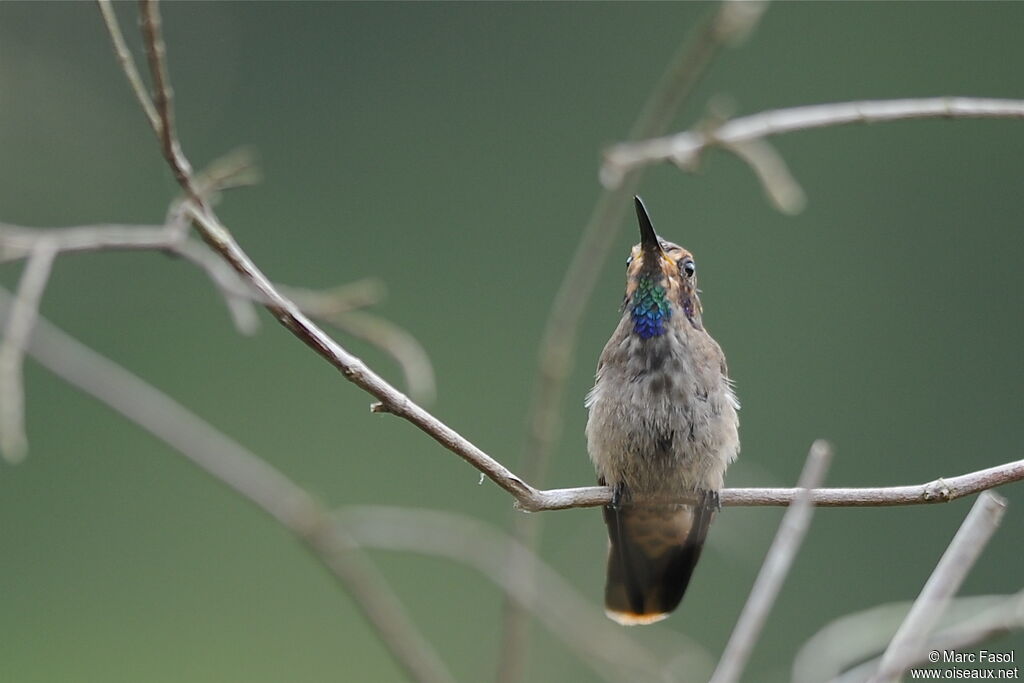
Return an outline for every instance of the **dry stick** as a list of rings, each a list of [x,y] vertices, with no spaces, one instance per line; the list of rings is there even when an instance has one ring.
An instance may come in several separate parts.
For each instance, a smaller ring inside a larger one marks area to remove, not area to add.
[[[938,563],[882,657],[878,672],[870,679],[871,683],[885,683],[897,681],[903,671],[919,657],[932,630],[998,526],[1005,511],[1006,500],[996,494],[985,492],[977,500]]]
[[[527,511],[601,506],[611,501],[610,490],[606,487],[589,487],[543,491],[534,488],[453,429],[415,403],[375,373],[358,358],[344,349],[305,315],[292,301],[283,296],[257,267],[211,211],[201,211],[193,207],[190,216],[203,238],[259,295],[262,303],[285,327],[343,374],[347,379],[378,399],[371,409],[375,412],[390,413],[407,420],[447,449],[462,458],[514,497],[520,508]],[[897,505],[941,502],[1013,481],[1024,479],[1024,461],[1018,461],[960,478],[969,481],[939,480],[923,486],[862,489],[825,489],[814,492],[815,505]],[[722,505],[788,505],[796,495],[794,489],[727,489],[722,492]],[[979,482],[975,475],[983,475]]]
[[[566,380],[572,368],[572,353],[576,346],[580,323],[629,202],[629,198],[639,186],[641,174],[636,172],[619,188],[604,190],[594,208],[553,302],[541,340],[537,378],[527,419],[527,434],[521,459],[523,478],[541,486],[560,433]],[[753,30],[765,8],[765,3],[743,3],[727,0],[713,10],[679,49],[653,90],[629,132],[629,139],[639,139],[661,134],[667,129],[679,109],[700,81],[714,57],[723,46],[744,36]],[[525,669],[528,640],[528,625],[525,614],[514,603],[506,598],[502,630],[503,636],[496,680],[505,683],[521,680]],[[528,547],[536,547],[540,537],[540,520],[517,515],[513,521],[514,536]]]
[[[143,37],[153,85],[154,96],[153,101],[161,124],[157,134],[161,144],[161,150],[178,183],[197,208],[208,208],[196,187],[191,166],[180,147],[174,123],[173,94],[166,66],[166,47],[163,40],[160,14],[157,0],[139,0],[139,7]]]
[[[852,488],[819,488],[812,492],[812,501],[818,507],[882,507],[945,503],[1006,484],[1024,480],[1024,459],[957,476],[941,478],[923,484],[900,486]],[[596,507],[611,503],[611,490],[606,487],[581,487],[538,491],[537,499],[542,505],[530,510],[548,510],[581,507]],[[796,488],[728,488],[720,491],[720,501],[723,506],[749,507],[762,506],[788,506],[794,502],[802,489]],[[673,502],[692,503],[696,500],[681,499]]]
[[[791,672],[791,683],[841,683],[862,683],[878,668],[881,654],[911,607],[911,601],[882,604],[838,617],[821,628],[801,645],[794,659]],[[964,641],[973,637],[975,642],[989,634],[1012,628],[1024,619],[1024,591],[1014,595],[983,595],[954,598],[944,616],[945,629],[929,639],[928,649],[947,649],[936,645],[945,644],[953,650],[952,642],[965,647],[972,643]]]
[[[632,633],[610,622],[593,602],[580,595],[576,587],[556,572],[533,552],[499,529],[477,519],[447,512],[374,505],[346,506],[337,511],[339,520],[361,546],[404,552],[414,552],[444,557],[477,570],[541,621],[553,637],[562,641],[602,678],[636,680],[642,675],[646,678],[663,678],[664,654],[651,651],[632,638]],[[709,658],[698,644],[673,637],[672,652],[683,649],[705,661]],[[516,566],[529,568],[527,572],[517,571],[506,560],[510,553],[517,556]]]
[[[344,528],[331,520],[328,512],[310,494],[272,466],[146,382],[71,337],[44,319],[38,318],[27,350],[38,362],[69,383],[102,402],[185,456],[188,460],[249,501],[285,527],[310,550],[313,556],[328,568],[376,630],[395,659],[415,680],[445,682],[455,680],[410,620],[400,602],[352,540],[344,535]],[[0,314],[13,313],[10,294],[0,288]]]
[[[403,374],[408,393],[414,400],[430,404],[436,396],[436,386],[432,365],[425,349],[414,336],[391,321],[363,311],[349,311],[332,315],[326,320],[347,334],[368,342],[391,356],[399,365]]]
[[[0,448],[4,457],[10,462],[20,462],[27,452],[27,440],[24,419],[24,386],[23,367],[24,351],[37,319],[40,300],[49,278],[53,262],[58,252],[57,247],[53,240],[45,239],[35,244],[28,256],[10,315],[7,319],[3,344],[0,348]]]
[[[504,489],[528,506],[537,492],[498,462],[419,406],[371,370],[358,358],[348,352],[317,326],[290,300],[284,296],[255,265],[209,208],[192,206],[189,215],[204,241],[230,265],[259,295],[263,304],[283,325],[341,372],[347,379],[379,399],[379,403],[371,407],[376,412],[387,412],[408,420],[448,449],[462,457]],[[159,40],[160,21],[143,18],[147,26],[146,41]],[[146,49],[152,57],[151,65],[162,71],[163,52],[150,46]],[[144,14],[152,11],[153,5],[149,3],[141,6]],[[163,101],[169,104],[169,98],[164,96]],[[192,184],[187,177],[184,182]]]
[[[717,145],[741,143],[789,132],[856,123],[873,123],[912,119],[939,118],[1024,118],[1024,100],[957,97],[938,97],[933,98],[863,101],[814,105],[767,111],[729,121],[711,131],[696,130],[643,141],[622,143],[607,149],[601,173],[601,181],[607,187],[617,187],[625,183],[630,172],[643,166],[663,161],[671,161],[682,166],[691,165],[706,148]]]
[[[929,638],[916,659],[907,662],[907,667],[926,666],[930,661],[926,653],[933,651],[963,651],[976,644],[1024,627],[1024,592],[1013,595],[1001,596],[1001,603],[938,632]],[[832,679],[829,683],[863,683],[879,668],[881,656],[859,664]]]
[[[823,480],[831,459],[831,448],[827,442],[819,440],[812,445],[799,480],[799,493],[793,504],[786,512],[753,586],[751,592],[711,679],[711,683],[733,683],[740,678],[798,550],[809,527],[814,510],[811,493]]]
[[[153,130],[159,132],[161,126],[160,119],[144,85],[131,53],[126,44],[110,0],[97,0],[100,11],[109,34],[118,60],[140,105],[148,119]]]

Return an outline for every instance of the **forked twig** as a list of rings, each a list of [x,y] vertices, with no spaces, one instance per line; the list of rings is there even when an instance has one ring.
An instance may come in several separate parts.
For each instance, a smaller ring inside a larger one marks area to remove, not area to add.
[[[942,118],[1024,118],[1024,100],[959,97],[937,97],[931,98],[845,102],[772,110],[728,121],[711,131],[696,130],[642,141],[620,143],[607,150],[601,172],[602,183],[609,187],[618,187],[626,181],[626,174],[640,167],[669,160],[680,166],[691,165],[705,149],[718,145],[742,143],[790,132],[857,123],[874,123],[913,119]]]

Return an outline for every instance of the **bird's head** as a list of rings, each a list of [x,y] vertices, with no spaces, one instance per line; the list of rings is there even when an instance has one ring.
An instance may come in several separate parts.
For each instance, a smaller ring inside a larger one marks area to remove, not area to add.
[[[695,262],[691,253],[678,245],[658,237],[642,200],[638,196],[634,198],[641,238],[640,243],[634,246],[627,261],[627,280],[624,307],[629,310],[634,324],[634,332],[645,339],[664,334],[674,314],[683,316],[696,328],[701,329],[701,306],[698,296]]]

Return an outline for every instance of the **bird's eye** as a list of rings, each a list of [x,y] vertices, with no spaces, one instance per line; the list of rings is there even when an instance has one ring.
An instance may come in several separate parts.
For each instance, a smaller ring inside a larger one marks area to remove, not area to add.
[[[629,266],[633,260],[633,256],[631,255],[627,257],[626,261],[626,265]]]
[[[680,271],[686,275],[686,277],[692,277],[695,273],[696,268],[694,261],[690,259],[685,260],[679,264]]]

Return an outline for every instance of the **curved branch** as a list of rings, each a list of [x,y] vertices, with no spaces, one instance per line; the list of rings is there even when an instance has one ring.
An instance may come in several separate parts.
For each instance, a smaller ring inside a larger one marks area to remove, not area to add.
[[[1024,101],[1020,100],[956,97],[844,102],[771,110],[729,121],[709,131],[693,130],[669,136],[615,145],[606,151],[601,173],[602,183],[607,187],[617,187],[624,182],[627,173],[637,168],[663,161],[671,161],[679,165],[692,164],[706,148],[718,145],[733,145],[789,132],[856,123],[873,123],[926,118],[1024,118]]]

